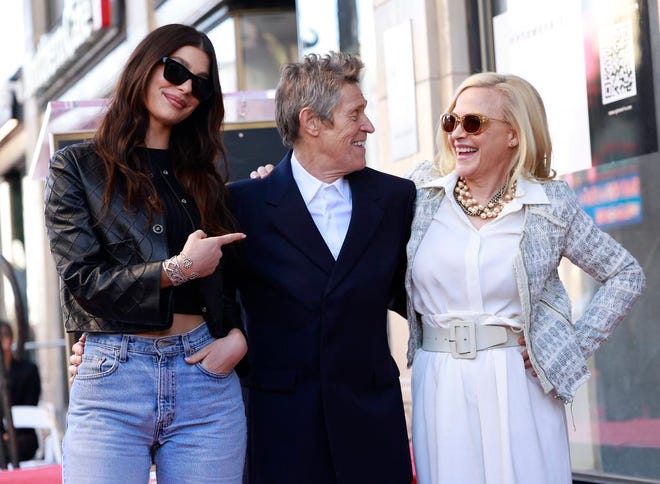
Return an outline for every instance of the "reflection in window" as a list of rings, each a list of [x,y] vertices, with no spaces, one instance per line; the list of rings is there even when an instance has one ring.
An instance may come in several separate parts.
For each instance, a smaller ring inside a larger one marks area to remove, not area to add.
[[[218,61],[223,92],[269,90],[275,88],[279,79],[280,69],[283,64],[298,61],[297,28],[295,10],[285,11],[279,10],[275,12],[260,11],[256,13],[246,12],[238,13],[227,18],[210,31],[208,35],[214,45]]]
[[[213,29],[207,34],[214,46],[219,69],[220,81],[223,92],[234,92],[238,90],[238,84],[236,54],[235,29],[234,17],[230,17]]]
[[[246,90],[257,90],[274,89],[279,79],[280,69],[283,64],[296,61],[298,53],[297,44],[297,33],[295,12],[279,12],[277,13],[263,13],[246,15],[238,17],[238,21],[240,36],[239,54],[242,62],[242,68],[240,72],[242,76],[241,89]]]

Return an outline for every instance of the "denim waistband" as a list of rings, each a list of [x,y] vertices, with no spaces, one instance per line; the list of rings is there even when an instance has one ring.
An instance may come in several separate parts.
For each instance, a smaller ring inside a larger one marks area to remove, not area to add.
[[[210,333],[206,323],[202,323],[194,329],[185,333],[160,337],[148,337],[129,334],[87,333],[87,344],[101,345],[114,348],[120,352],[120,359],[125,360],[127,352],[173,356],[179,353],[190,355],[208,344],[215,339]]]

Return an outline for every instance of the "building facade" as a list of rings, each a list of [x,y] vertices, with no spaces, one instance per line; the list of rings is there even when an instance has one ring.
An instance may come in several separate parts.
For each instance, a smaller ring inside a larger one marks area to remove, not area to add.
[[[660,481],[660,352],[653,343],[660,337],[660,311],[654,294],[658,292],[658,219],[660,199],[651,185],[660,175],[658,112],[660,93],[660,19],[657,0],[551,0],[130,0],[25,0],[28,53],[21,69],[5,83],[0,114],[0,252],[13,264],[24,293],[31,333],[27,354],[41,365],[44,399],[54,402],[63,414],[67,402],[66,347],[60,316],[57,279],[48,248],[43,221],[43,179],[52,145],[92,132],[103,99],[107,97],[127,56],[147,32],[170,22],[188,23],[208,33],[216,47],[226,99],[228,130],[238,141],[260,129],[273,137],[272,99],[280,65],[308,53],[342,49],[360,54],[366,65],[363,87],[377,132],[367,141],[368,163],[376,169],[404,176],[421,160],[433,158],[437,123],[457,85],[470,73],[491,69],[525,76],[538,88],[546,103],[555,149],[555,169],[577,190],[582,202],[598,223],[637,257],[647,273],[647,291],[626,321],[590,362],[593,376],[568,411],[575,474],[587,480],[595,476],[643,482]],[[391,349],[402,371],[401,383],[410,409],[410,372],[405,368],[406,322],[393,314],[390,323]],[[561,271],[573,298],[575,317],[596,288],[595,283],[568,264]],[[0,284],[0,314],[13,318],[15,296],[5,283]],[[247,166],[265,158],[261,155],[247,159]]]

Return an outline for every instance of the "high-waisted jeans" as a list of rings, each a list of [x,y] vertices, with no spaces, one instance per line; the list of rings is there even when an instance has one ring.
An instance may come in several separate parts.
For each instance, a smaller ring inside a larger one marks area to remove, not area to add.
[[[153,338],[113,334],[88,334],[83,359],[71,389],[66,431],[63,444],[63,477],[66,484],[104,484],[108,483],[146,484],[152,462],[156,464],[158,484],[189,483],[241,483],[246,444],[246,421],[239,381],[234,371],[229,374],[213,374],[199,364],[189,365],[183,359],[214,341],[205,324],[189,332],[181,335]]]

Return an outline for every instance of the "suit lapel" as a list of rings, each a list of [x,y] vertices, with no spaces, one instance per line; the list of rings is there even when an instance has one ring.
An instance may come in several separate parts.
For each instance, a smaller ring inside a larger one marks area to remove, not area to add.
[[[291,170],[291,152],[289,152],[268,177],[268,190],[266,202],[272,207],[272,220],[274,225],[284,238],[306,256],[309,260],[327,273],[331,272],[335,261],[316,226],[305,204],[301,194],[293,178]]]
[[[348,275],[372,242],[375,233],[383,218],[383,209],[380,203],[380,193],[371,181],[368,170],[361,170],[346,177],[350,184],[352,196],[352,208],[350,224],[336,264],[325,293],[330,291]]]

